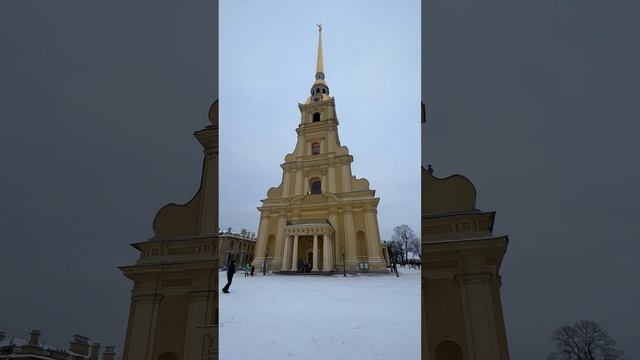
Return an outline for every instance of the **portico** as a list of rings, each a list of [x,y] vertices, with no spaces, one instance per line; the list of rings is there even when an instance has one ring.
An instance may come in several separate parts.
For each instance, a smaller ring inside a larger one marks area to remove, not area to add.
[[[334,232],[332,226],[326,221],[324,222],[310,222],[298,224],[289,224],[285,227],[284,236],[284,246],[282,256],[282,264],[281,271],[299,271],[299,264],[302,262],[312,264],[311,272],[329,272],[333,271],[332,247],[332,240]]]

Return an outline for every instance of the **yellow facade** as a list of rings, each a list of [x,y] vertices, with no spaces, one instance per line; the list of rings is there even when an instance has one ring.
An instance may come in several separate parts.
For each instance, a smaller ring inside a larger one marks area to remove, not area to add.
[[[200,188],[194,197],[185,205],[168,204],[157,213],[153,226],[155,236],[150,240],[132,245],[141,252],[135,265],[120,267],[126,277],[134,282],[123,356],[124,360],[166,360],[179,359],[190,360],[217,359],[218,348],[217,323],[218,251],[217,244],[218,222],[218,113],[216,101],[209,111],[210,125],[194,134],[204,149],[204,162]]]
[[[320,28],[316,76],[309,96],[304,104],[299,104],[301,121],[297,129],[297,143],[293,152],[285,156],[281,185],[268,190],[267,197],[259,208],[260,218],[254,263],[258,270],[265,266],[272,272],[285,272],[298,271],[300,262],[312,264],[312,272],[331,272],[346,265],[347,271],[358,271],[360,264],[366,264],[371,271],[386,271],[386,264],[380,239],[377,217],[377,207],[379,200],[365,178],[357,179],[352,175],[351,166],[353,159],[346,146],[341,145],[338,134],[338,122],[334,98],[329,96],[329,89],[324,77],[321,32]]]

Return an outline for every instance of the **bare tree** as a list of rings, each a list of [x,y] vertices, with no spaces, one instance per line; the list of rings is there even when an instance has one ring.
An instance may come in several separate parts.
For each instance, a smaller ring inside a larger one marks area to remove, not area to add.
[[[623,352],[615,348],[616,341],[610,337],[606,330],[593,321],[581,320],[572,325],[567,325],[555,330],[551,338],[555,345],[556,350],[548,355],[547,360],[623,360],[624,356]]]
[[[402,260],[404,252],[403,246],[401,242],[397,240],[394,239],[389,242],[389,250],[391,258],[391,263],[396,263],[400,262],[398,259]]]
[[[405,224],[394,227],[393,231],[392,240],[398,242],[402,245],[404,256],[404,263],[406,263],[408,259],[409,245],[410,242],[417,238],[417,237],[411,228]]]
[[[421,261],[421,243],[420,238],[416,237],[410,239],[408,244],[409,250],[410,251],[418,255],[418,257]]]

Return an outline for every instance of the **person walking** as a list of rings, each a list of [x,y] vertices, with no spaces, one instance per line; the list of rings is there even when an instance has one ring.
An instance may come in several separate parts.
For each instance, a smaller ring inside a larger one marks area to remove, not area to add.
[[[249,276],[250,269],[250,265],[247,263],[245,266],[244,271],[244,275],[245,277]]]
[[[229,267],[227,271],[227,284],[222,288],[223,293],[229,293],[229,288],[232,282],[233,277],[235,273],[235,261],[231,261],[231,265]]]

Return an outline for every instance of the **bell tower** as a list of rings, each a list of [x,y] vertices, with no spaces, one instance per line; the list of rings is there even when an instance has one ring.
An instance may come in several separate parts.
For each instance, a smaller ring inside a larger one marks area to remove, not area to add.
[[[281,184],[268,190],[266,198],[258,209],[261,213],[254,264],[256,268],[277,272],[331,272],[345,268],[349,271],[358,271],[360,266],[366,266],[372,271],[386,271],[386,257],[380,241],[377,217],[377,207],[379,200],[365,178],[355,178],[351,170],[352,156],[346,146],[341,145],[338,133],[338,122],[334,98],[329,96],[329,88],[325,79],[322,40],[322,26],[318,25],[318,48],[315,79],[305,103],[298,105],[301,115],[300,123],[297,129],[297,143],[292,153],[286,155],[282,165],[283,175]]]

